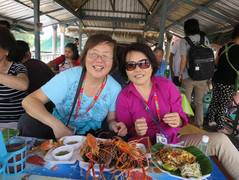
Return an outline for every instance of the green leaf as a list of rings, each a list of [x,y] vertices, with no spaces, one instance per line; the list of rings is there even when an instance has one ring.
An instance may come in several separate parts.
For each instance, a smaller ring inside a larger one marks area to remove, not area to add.
[[[189,152],[195,156],[196,157],[196,161],[199,163],[201,170],[203,176],[206,175],[210,174],[212,171],[212,166],[209,158],[204,154],[198,148],[193,146],[188,146],[190,147],[183,147],[185,148],[178,147],[176,148],[180,148],[185,150]],[[160,143],[156,143],[158,144],[153,145],[151,149],[152,156],[152,160],[161,168],[173,175],[180,176],[181,178],[180,170],[172,171],[167,170],[167,168],[164,168],[163,165],[159,165],[155,157],[154,158],[154,154],[160,150],[160,149],[164,147],[164,145]]]
[[[195,146],[192,146],[188,147],[182,148],[189,152],[195,156],[196,156],[196,160],[200,165],[201,170],[202,174],[203,175],[210,174],[212,171],[212,166],[209,158],[201,151],[196,147]]]

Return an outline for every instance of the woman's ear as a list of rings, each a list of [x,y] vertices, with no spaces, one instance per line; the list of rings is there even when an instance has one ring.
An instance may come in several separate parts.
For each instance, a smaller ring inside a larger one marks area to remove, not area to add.
[[[31,59],[31,52],[29,50],[26,54],[26,57],[28,60]]]

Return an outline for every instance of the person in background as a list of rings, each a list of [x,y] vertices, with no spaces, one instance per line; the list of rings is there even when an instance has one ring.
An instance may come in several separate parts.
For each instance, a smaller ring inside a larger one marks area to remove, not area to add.
[[[122,76],[120,72],[121,61],[121,57],[124,51],[125,47],[125,45],[121,46],[123,45],[117,45],[116,59],[117,59],[116,67],[111,71],[111,76],[120,84],[122,88],[127,84],[127,82]]]
[[[233,96],[235,95],[235,82],[237,77],[237,73],[236,72],[229,64],[226,58],[225,47],[231,47],[228,51],[228,58],[231,63],[238,72],[239,68],[239,63],[238,59],[239,55],[239,24],[237,24],[234,28],[233,32],[232,33],[232,41],[228,43],[220,49],[218,55],[217,59],[218,59],[217,69],[212,80],[213,82],[213,93],[212,99],[209,106],[208,112],[208,116],[209,126],[211,126],[216,125],[217,131],[220,132],[227,134],[230,134],[229,128],[228,130],[225,125],[225,120],[224,118],[226,114],[226,110],[229,105],[233,100]]]
[[[78,48],[79,44],[79,38],[75,38],[74,41],[74,43]]]
[[[17,40],[16,42],[18,55],[19,56],[18,58],[23,65],[27,68],[28,72],[29,81],[29,85],[28,92],[29,94],[38,89],[47,82],[55,75],[51,69],[43,62],[39,60],[33,59],[31,59],[31,54],[29,46],[27,42],[21,40]]]
[[[184,145],[189,146],[198,146],[203,134],[194,134],[178,136],[180,129],[188,123],[188,118],[184,112],[181,105],[181,96],[176,86],[170,81],[164,78],[153,76],[157,69],[157,63],[154,55],[151,49],[146,44],[135,43],[137,44],[131,44],[126,50],[122,60],[122,67],[121,71],[125,78],[130,79],[130,84],[125,87],[119,94],[116,105],[116,116],[118,121],[123,123],[126,125],[128,132],[127,136],[131,139],[139,138],[140,139],[148,135],[154,144],[156,138],[156,134],[159,133],[167,138],[168,142],[174,144],[180,141],[184,141]],[[228,137],[221,133],[204,133],[209,136],[208,151],[209,156],[213,155],[216,156],[233,178],[238,179],[239,173],[237,167],[239,163],[239,152],[231,142]]]
[[[67,70],[54,76],[52,79],[40,88],[25,98],[22,103],[26,111],[33,119],[22,119],[21,125],[28,126],[28,131],[24,132],[24,136],[31,136],[41,138],[60,138],[64,136],[71,135],[73,133],[70,127],[75,129],[76,134],[85,135],[89,132],[93,133],[102,128],[102,122],[106,119],[110,130],[114,131],[118,136],[126,136],[127,130],[124,124],[115,121],[115,105],[116,99],[121,89],[120,85],[112,78],[109,74],[116,61],[115,57],[116,43],[110,36],[101,34],[94,34],[87,41],[82,56],[82,67],[78,66]],[[79,96],[78,97],[71,117],[70,114],[81,74],[83,75],[83,80]],[[52,114],[49,113],[43,105],[51,100],[56,105]],[[70,116],[69,126],[66,125],[69,117]],[[35,123],[36,120],[39,123]]]
[[[214,56],[216,57],[215,60],[215,66],[217,66],[219,59],[219,51],[222,47],[222,45],[218,43],[212,43],[211,46],[214,52]]]
[[[16,43],[16,49],[15,53],[17,57],[15,58],[17,59],[27,68],[29,81],[28,94],[32,93],[33,92],[38,89],[47,82],[55,75],[51,69],[43,62],[39,60],[33,59],[31,59],[31,54],[29,46],[27,42],[21,40],[17,40]],[[47,108],[49,112],[52,112],[54,105],[52,102],[50,102],[46,104],[46,108]]]
[[[22,107],[21,103],[23,99],[27,94],[26,90],[27,90],[29,85],[29,81],[27,75],[27,70],[25,66],[21,64],[16,63],[13,57],[16,45],[15,39],[12,33],[6,28],[0,26],[0,124],[2,123],[17,122],[20,116],[25,112]]]
[[[4,27],[10,30],[11,28],[11,26],[9,22],[5,20],[0,20],[0,26]]]
[[[180,63],[181,59],[180,52],[180,39],[175,39],[173,43],[172,44],[170,52],[169,60],[171,76],[173,81],[176,86],[181,86],[181,82],[179,82]]]
[[[64,54],[49,62],[48,65],[54,72],[58,73],[75,66],[79,66],[80,64],[80,60],[78,51],[77,46],[73,43],[68,43],[65,47]]]
[[[156,47],[153,52],[154,52],[154,54],[156,58],[158,65],[158,69],[156,73],[155,72],[155,76],[159,76],[164,77],[171,79],[170,72],[170,70],[168,64],[163,58],[164,54],[164,50],[162,48],[158,47]]]
[[[185,94],[189,102],[191,103],[191,99],[193,91],[194,91],[194,96],[195,112],[194,121],[193,123],[197,126],[201,128],[203,127],[204,118],[203,109],[203,98],[208,88],[207,80],[202,80],[198,81],[194,80],[189,76],[188,71],[188,62],[189,64],[188,54],[190,47],[188,43],[185,39],[181,39],[180,42],[180,52],[181,58],[180,67],[179,80],[182,84],[182,86],[185,90]],[[198,20],[194,19],[188,19],[188,20],[184,22],[184,30],[185,36],[190,38],[193,43],[196,44],[200,42],[200,34],[204,32],[200,31],[199,24]],[[204,45],[210,47],[210,44],[208,39],[205,35],[204,41]]]

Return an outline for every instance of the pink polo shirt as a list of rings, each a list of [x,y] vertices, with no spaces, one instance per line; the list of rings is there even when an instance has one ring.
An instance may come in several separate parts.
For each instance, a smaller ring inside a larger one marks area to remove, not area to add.
[[[159,133],[158,127],[152,119],[151,115],[145,110],[145,106],[142,102],[143,98],[136,89],[134,85],[131,83],[125,87],[120,93],[117,100],[116,107],[116,114],[117,120],[123,122],[127,126],[128,130],[128,136],[131,138],[138,137],[135,130],[134,123],[136,119],[144,117],[148,125],[148,129],[145,136],[149,136],[154,143],[156,134]],[[153,84],[149,99],[147,103],[149,107],[151,112],[157,117],[155,102],[153,96],[155,91],[157,95],[160,108],[160,118],[162,119],[165,114],[171,112],[178,112],[182,120],[184,125],[188,123],[188,117],[183,111],[181,104],[181,97],[180,93],[175,85],[170,81],[162,77],[153,77],[152,80]],[[170,143],[177,143],[178,141],[177,135],[180,129],[181,128],[174,128],[170,127],[161,120],[159,120],[160,125],[169,139]]]

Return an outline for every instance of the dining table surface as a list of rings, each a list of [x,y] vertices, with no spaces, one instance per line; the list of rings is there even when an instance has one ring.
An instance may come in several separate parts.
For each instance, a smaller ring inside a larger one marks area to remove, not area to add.
[[[40,165],[35,165],[27,162],[25,169],[21,173],[13,175],[4,175],[4,176],[0,174],[0,179],[7,180],[26,179],[35,180],[42,179],[46,180],[69,179],[85,179],[87,175],[87,169],[81,167],[82,162],[77,160],[73,163],[69,164],[58,164],[51,162],[47,162],[43,165],[39,166]],[[174,177],[168,174],[161,171],[152,164],[151,164],[146,172],[148,179],[156,179],[171,180],[175,179],[176,180],[181,178]],[[228,178],[227,176],[221,168],[217,161],[213,157],[209,157],[212,165],[212,172],[210,176],[205,179],[210,180],[227,180]],[[111,171],[104,171],[104,175],[106,179],[125,179],[119,175],[119,173],[112,174]],[[132,178],[133,179],[139,179],[143,178],[142,170],[134,170],[130,173]],[[26,137],[20,137],[26,140],[28,146],[32,146],[38,139],[34,138]],[[90,172],[88,179],[93,179],[92,174]],[[28,157],[34,155],[28,152]]]

